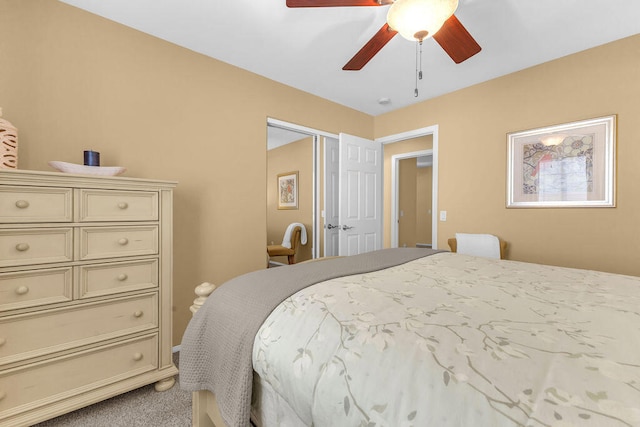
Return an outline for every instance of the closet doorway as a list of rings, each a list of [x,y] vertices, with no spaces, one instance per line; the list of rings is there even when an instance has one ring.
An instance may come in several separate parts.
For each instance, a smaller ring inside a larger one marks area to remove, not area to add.
[[[397,198],[397,220],[398,228],[397,239],[399,247],[432,247],[432,176],[433,157],[431,149],[422,152],[408,153],[402,156],[394,156],[393,161],[397,165],[395,182]]]
[[[384,195],[385,203],[385,244],[392,248],[399,247],[399,237],[398,239],[400,214],[399,203],[399,173],[401,160],[422,157],[430,163],[431,179],[431,208],[421,208],[430,216],[431,240],[431,247],[436,250],[438,246],[437,230],[438,194],[438,124],[376,139],[383,144],[385,160],[385,188],[391,190]],[[421,243],[427,244],[430,242],[420,242],[416,240],[416,244]],[[426,141],[427,146],[423,144],[422,140]],[[423,222],[423,226],[429,227]]]
[[[352,255],[382,248],[383,233],[382,214],[382,143],[345,134],[336,135],[321,131],[272,119],[267,119],[267,245],[282,243],[284,231],[289,224],[297,222],[304,224],[307,232],[307,251],[295,257],[296,263],[321,256]],[[284,212],[278,208],[278,196],[277,177],[282,174],[297,174],[299,207]]]

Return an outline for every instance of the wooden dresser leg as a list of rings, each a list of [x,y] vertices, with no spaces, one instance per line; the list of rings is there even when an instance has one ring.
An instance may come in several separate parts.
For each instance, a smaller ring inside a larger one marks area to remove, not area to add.
[[[174,377],[170,377],[159,381],[155,384],[155,390],[159,392],[166,391],[173,387],[175,383],[175,379]]]

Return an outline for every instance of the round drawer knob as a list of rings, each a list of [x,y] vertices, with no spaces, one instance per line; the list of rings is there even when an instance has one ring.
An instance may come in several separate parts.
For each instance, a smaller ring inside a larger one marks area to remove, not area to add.
[[[128,279],[128,275],[124,273],[122,273],[117,276],[117,278],[118,280],[122,282],[122,281],[126,281]]]
[[[28,293],[29,292],[29,288],[26,286],[20,286],[15,290],[16,294],[20,295],[24,295]]]
[[[20,209],[25,209],[29,207],[29,202],[25,200],[19,200],[15,202],[15,206]]]
[[[133,358],[135,361],[139,361],[143,359],[143,357],[142,353],[136,352],[135,354],[134,352]]]
[[[124,202],[120,202],[119,204],[118,202],[118,208],[123,210],[128,208],[128,203]]]
[[[118,240],[118,244],[122,246],[127,245],[129,242],[130,241],[126,238],[122,238]]]
[[[1,338],[0,336],[0,347],[6,344],[6,340],[5,338]]]
[[[134,313],[134,317],[139,318],[141,318],[143,315],[144,314],[143,311],[139,310],[135,312]]]
[[[20,243],[15,246],[16,250],[22,252],[26,251],[31,247],[26,243]]]

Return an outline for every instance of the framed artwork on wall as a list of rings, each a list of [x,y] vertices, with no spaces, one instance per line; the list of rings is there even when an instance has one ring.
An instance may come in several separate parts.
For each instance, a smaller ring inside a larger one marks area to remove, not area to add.
[[[508,147],[507,196],[506,208],[596,207],[615,207],[615,177],[616,115],[608,116],[507,134]]]
[[[283,173],[277,175],[278,201],[278,209],[298,209],[298,171],[293,172]]]

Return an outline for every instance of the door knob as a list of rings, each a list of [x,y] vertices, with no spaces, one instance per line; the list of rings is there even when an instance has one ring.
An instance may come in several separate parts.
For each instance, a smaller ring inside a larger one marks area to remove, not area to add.
[[[343,232],[344,231],[354,228],[355,227],[351,226],[343,225],[342,228]]]

